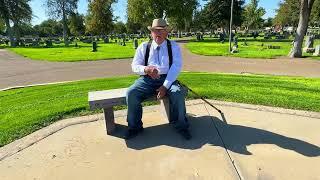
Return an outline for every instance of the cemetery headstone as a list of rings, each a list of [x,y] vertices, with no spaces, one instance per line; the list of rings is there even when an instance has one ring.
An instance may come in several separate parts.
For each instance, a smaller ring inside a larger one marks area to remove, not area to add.
[[[92,52],[97,52],[97,43],[98,42],[94,41],[92,43]]]
[[[269,33],[265,33],[264,38],[265,39],[271,39],[271,37]]]
[[[39,41],[34,39],[32,43],[32,46],[37,47],[35,46],[39,46]]]
[[[24,41],[22,40],[19,41],[19,46],[20,46],[24,47],[25,45]]]
[[[45,44],[45,47],[52,47],[52,41],[48,39],[45,41],[46,46]]]
[[[289,39],[290,33],[286,31],[283,33],[283,38],[285,39]]]
[[[245,38],[244,41],[242,45],[244,46],[248,46],[247,40]]]
[[[231,33],[231,39],[234,39],[235,35],[234,33]]]
[[[238,53],[239,51],[237,46],[233,46],[232,49],[231,53]]]
[[[280,46],[268,45],[267,44],[267,48],[270,49],[280,49],[281,47]]]
[[[201,37],[200,39],[200,34],[198,32],[196,36],[197,41],[200,41]]]
[[[136,39],[134,39],[134,49],[137,49],[138,45],[138,40]]]
[[[220,33],[219,36],[219,41],[222,43],[224,43],[225,39],[225,37],[223,33]]]
[[[259,33],[255,31],[253,32],[252,33],[252,38],[253,36],[255,40],[259,35]]]
[[[24,42],[25,46],[29,46],[32,45],[33,41],[32,43],[32,39],[31,39],[27,38],[29,39],[24,39]]]
[[[314,37],[312,34],[311,36],[307,36],[305,43],[305,47],[303,48],[303,52],[309,53],[313,53],[315,52],[315,48],[313,48],[314,41]]]
[[[308,48],[313,48],[314,41],[314,37],[312,36],[307,36],[305,43],[305,47]]]
[[[109,38],[107,37],[104,38],[104,43],[109,43]]]
[[[317,45],[315,49],[315,51],[313,55],[316,56],[320,56],[320,45]]]
[[[234,36],[233,40],[234,38],[234,45],[237,49],[238,47],[238,37],[236,36]]]
[[[11,48],[12,47],[16,47],[18,44],[17,40],[12,40],[10,43]]]

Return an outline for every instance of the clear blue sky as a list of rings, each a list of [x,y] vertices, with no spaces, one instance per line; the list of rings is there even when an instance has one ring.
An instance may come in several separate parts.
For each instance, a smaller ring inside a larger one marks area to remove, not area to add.
[[[44,20],[48,19],[48,17],[45,11],[45,7],[43,5],[45,1],[46,0],[32,0],[30,5],[31,5],[33,13],[36,17],[33,18],[32,23],[34,25],[39,24]],[[265,18],[270,17],[274,17],[275,15],[275,11],[278,7],[278,5],[281,0],[260,0],[259,5],[260,6],[266,9],[266,13],[264,17]],[[114,16],[118,16],[120,21],[126,22],[126,6],[127,0],[118,0],[118,2],[117,3],[113,5],[114,15]],[[86,14],[87,8],[87,0],[79,0],[78,9],[79,13],[84,14]],[[206,3],[201,0],[200,4],[202,6]],[[250,0],[246,0],[246,3],[250,2]]]

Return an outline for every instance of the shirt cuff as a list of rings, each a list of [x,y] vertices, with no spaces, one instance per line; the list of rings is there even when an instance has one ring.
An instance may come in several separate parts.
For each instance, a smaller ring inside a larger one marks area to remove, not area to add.
[[[174,82],[167,80],[165,80],[163,84],[163,87],[164,85],[167,89],[168,90],[172,84]]]
[[[142,75],[146,75],[145,71],[144,70],[146,66],[139,66],[139,73],[137,74]]]

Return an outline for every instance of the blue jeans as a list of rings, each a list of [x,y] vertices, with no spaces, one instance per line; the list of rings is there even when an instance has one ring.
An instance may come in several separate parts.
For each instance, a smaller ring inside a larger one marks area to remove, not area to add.
[[[130,86],[127,92],[126,98],[127,106],[128,106],[127,119],[129,129],[138,129],[143,127],[142,118],[142,113],[143,111],[141,103],[146,99],[156,95],[157,94],[156,90],[161,86],[162,86],[165,79],[167,75],[161,75],[160,79],[155,79],[155,80],[148,76],[142,76],[136,80],[134,84]],[[187,129],[190,126],[186,117],[186,113],[185,100],[186,92],[180,85],[176,80],[167,91],[166,97],[167,95],[169,99],[170,114],[169,121],[177,130]]]

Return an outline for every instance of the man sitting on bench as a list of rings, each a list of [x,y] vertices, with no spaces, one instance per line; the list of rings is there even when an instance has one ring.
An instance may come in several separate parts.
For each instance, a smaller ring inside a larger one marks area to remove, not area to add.
[[[182,68],[182,60],[180,48],[175,42],[167,39],[169,28],[165,20],[163,19],[154,19],[152,25],[147,27],[151,32],[153,40],[148,42],[142,43],[137,49],[132,64],[132,71],[142,76],[132,85],[131,85],[127,92],[126,98],[128,109],[127,117],[128,127],[129,127],[125,135],[125,139],[133,138],[143,131],[143,124],[141,120],[142,116],[142,101],[155,95],[160,99],[167,95],[169,99],[170,114],[169,121],[181,136],[187,140],[191,139],[191,135],[188,130],[189,124],[186,117],[185,96],[185,92],[181,86],[176,80]]]

